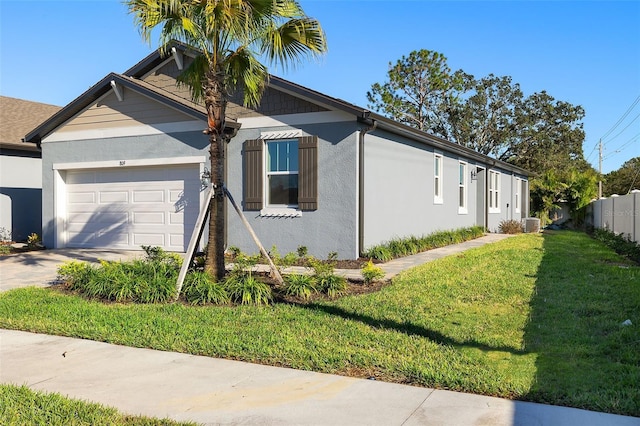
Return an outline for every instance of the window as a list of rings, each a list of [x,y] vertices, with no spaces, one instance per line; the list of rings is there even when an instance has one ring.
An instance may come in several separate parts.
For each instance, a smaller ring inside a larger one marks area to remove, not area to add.
[[[297,140],[279,140],[266,142],[267,149],[266,162],[266,201],[268,206],[276,206],[297,207],[298,203],[298,141]]]
[[[434,153],[434,204],[443,204],[443,185],[442,178],[443,158],[441,154]]]
[[[521,202],[520,198],[521,184],[521,179],[519,178],[515,178],[515,189],[514,193],[515,203],[515,212],[520,214],[521,210],[520,204]]]
[[[318,195],[317,136],[302,136],[297,138],[278,139],[266,140],[258,139],[245,141],[243,145],[243,206],[245,210],[259,210],[263,216],[299,216],[301,211],[318,209]]]
[[[489,171],[489,213],[500,213],[500,194],[500,173],[495,171]]]
[[[460,161],[459,164],[459,203],[458,214],[467,214],[467,186],[466,182],[467,170],[467,163]]]

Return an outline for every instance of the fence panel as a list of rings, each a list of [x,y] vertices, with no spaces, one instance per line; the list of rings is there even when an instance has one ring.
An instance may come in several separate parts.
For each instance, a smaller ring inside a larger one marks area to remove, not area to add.
[[[635,191],[631,193],[623,196],[616,196],[593,201],[587,208],[587,221],[597,228],[604,228],[617,234],[621,234],[633,241],[640,242],[640,191]]]

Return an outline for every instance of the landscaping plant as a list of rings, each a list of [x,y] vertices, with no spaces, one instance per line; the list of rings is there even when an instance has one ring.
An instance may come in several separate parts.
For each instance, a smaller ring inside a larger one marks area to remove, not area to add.
[[[499,229],[500,233],[507,234],[518,234],[524,232],[524,228],[521,222],[516,220],[504,220],[499,223]]]
[[[285,285],[284,290],[287,295],[301,298],[306,301],[310,299],[312,295],[318,291],[314,277],[304,274],[290,274],[285,277]]]
[[[374,281],[378,280],[385,277],[385,274],[381,267],[378,266],[373,263],[371,259],[362,267],[361,271],[365,284],[370,284]]]

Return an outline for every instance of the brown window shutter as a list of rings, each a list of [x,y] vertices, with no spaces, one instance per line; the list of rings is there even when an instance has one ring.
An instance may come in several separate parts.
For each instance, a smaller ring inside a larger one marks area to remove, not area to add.
[[[260,139],[244,141],[243,149],[244,153],[243,164],[243,202],[245,210],[260,210],[263,206],[263,156],[262,154],[264,142]]]
[[[306,136],[299,138],[298,150],[299,160],[299,175],[298,204],[300,210],[318,210],[318,171],[317,136]]]

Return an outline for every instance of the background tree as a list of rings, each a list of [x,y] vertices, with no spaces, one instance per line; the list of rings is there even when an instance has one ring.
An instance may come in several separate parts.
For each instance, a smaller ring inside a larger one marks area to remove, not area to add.
[[[545,219],[560,199],[568,200],[571,206],[582,204],[584,200],[590,200],[595,189],[594,170],[584,159],[582,147],[585,136],[582,121],[585,115],[583,108],[554,98],[544,90],[525,98],[518,84],[507,76],[499,77],[492,74],[478,79],[460,70],[452,73],[443,54],[421,49],[401,58],[388,72],[388,80],[384,83],[375,83],[367,94],[370,108],[400,122],[460,144],[492,157],[521,167],[535,174],[531,179],[532,211]]]
[[[453,107],[458,101],[458,94],[463,88],[463,75],[459,73],[452,74],[445,56],[437,52],[423,49],[411,52],[408,57],[404,56],[394,64],[389,63],[388,78],[386,82],[373,84],[367,95],[370,108],[383,114],[394,120],[447,139],[452,137],[449,114]]]
[[[515,139],[498,158],[537,173],[542,173],[549,170],[565,170],[569,167],[584,169],[587,165],[584,159],[582,147],[585,136],[582,121],[585,114],[582,106],[575,106],[567,102],[557,101],[545,91],[529,95],[517,109],[514,125]]]
[[[453,112],[449,117],[453,135],[453,141],[486,155],[499,159],[517,140],[516,113],[522,109],[523,95],[518,84],[512,82],[511,76],[498,77],[492,74],[477,80],[472,76],[459,72],[463,77],[466,97],[453,106]]]
[[[326,52],[325,35],[318,21],[307,16],[296,0],[126,0],[126,4],[145,40],[149,43],[152,31],[159,29],[160,46],[166,51],[171,40],[178,40],[197,49],[195,59],[178,80],[189,87],[194,101],[204,102],[207,112],[208,128],[203,132],[209,135],[211,167],[214,197],[210,205],[209,240],[205,270],[219,280],[224,274],[224,145],[230,137],[225,132],[225,116],[227,103],[232,91],[243,91],[245,105],[254,106],[258,104],[268,79],[267,67],[259,61],[263,59],[272,64],[286,66]]]
[[[603,195],[608,197],[613,194],[624,195],[635,189],[640,189],[640,157],[636,157],[626,161],[619,169],[609,173],[604,176],[603,191]]]

